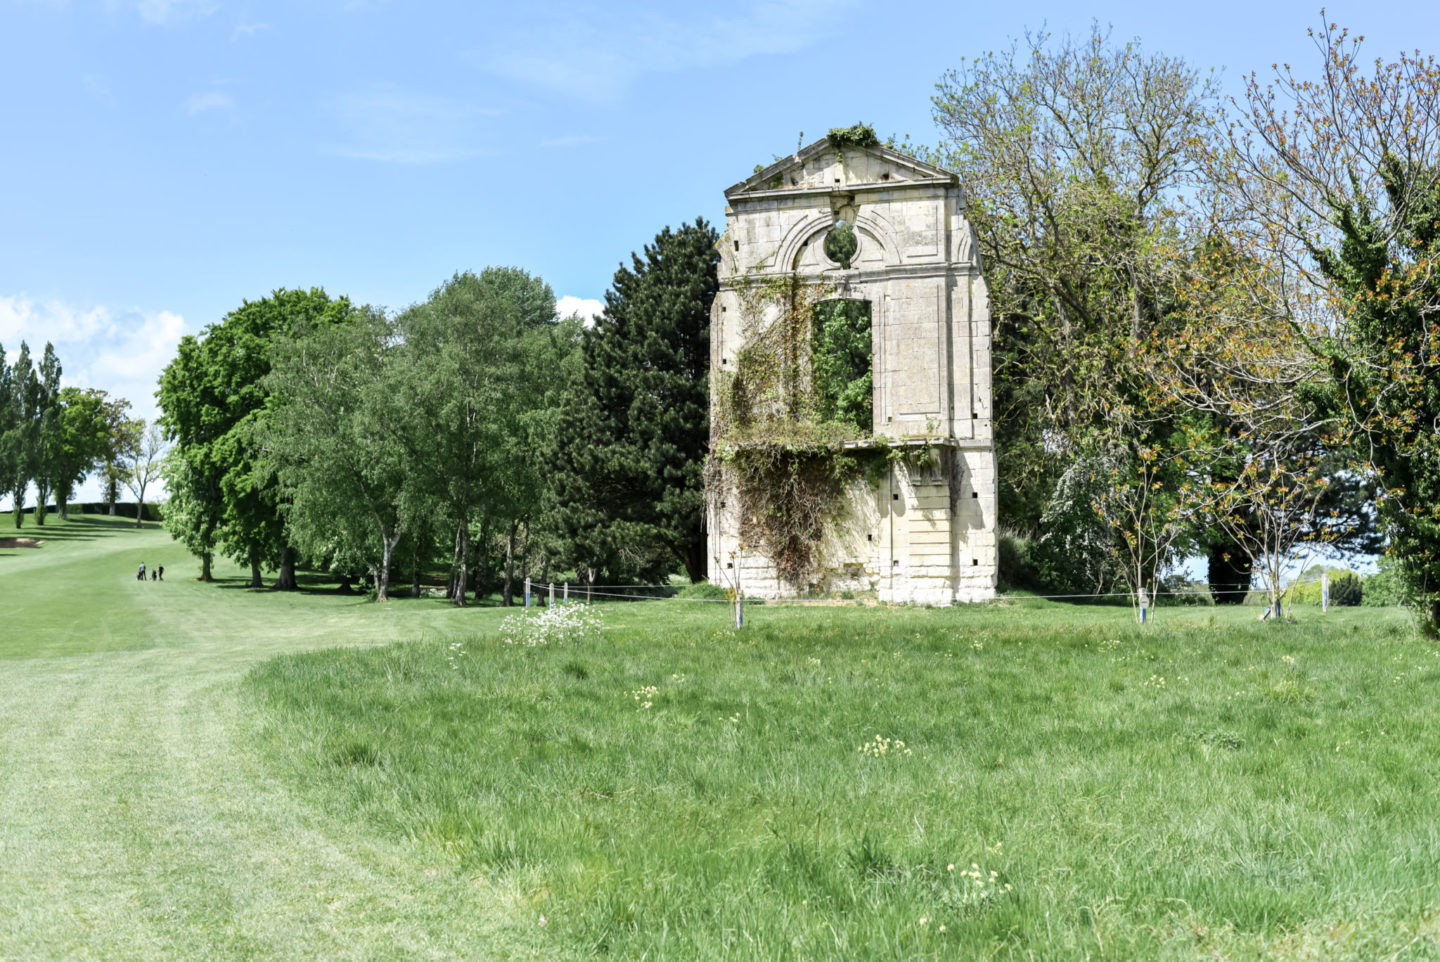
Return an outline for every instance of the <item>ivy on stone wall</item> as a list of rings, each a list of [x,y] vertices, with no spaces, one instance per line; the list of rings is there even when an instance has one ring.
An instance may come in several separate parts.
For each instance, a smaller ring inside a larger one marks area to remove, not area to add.
[[[834,285],[805,282],[793,275],[780,278],[745,278],[736,285],[745,345],[717,379],[709,485],[716,492],[727,479],[738,499],[742,541],[763,551],[785,581],[801,589],[813,586],[819,571],[818,549],[825,532],[843,506],[846,486],[884,459],[872,451],[856,449],[852,443],[870,438],[872,421],[873,376],[870,369],[870,320],[868,303],[833,299]]]

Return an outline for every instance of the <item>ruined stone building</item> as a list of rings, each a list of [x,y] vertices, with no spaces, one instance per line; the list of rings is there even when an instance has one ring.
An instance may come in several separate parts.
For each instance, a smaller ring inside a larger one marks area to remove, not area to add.
[[[876,143],[869,130],[853,127],[811,145],[727,189],[727,222],[711,330],[712,453],[707,487],[711,582],[740,585],[748,596],[835,594],[939,605],[993,597],[996,580],[996,481],[991,415],[991,328],[986,287],[956,175]]]

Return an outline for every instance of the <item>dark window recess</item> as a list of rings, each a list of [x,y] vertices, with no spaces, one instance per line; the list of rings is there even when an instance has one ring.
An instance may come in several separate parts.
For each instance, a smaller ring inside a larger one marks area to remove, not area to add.
[[[978,491],[972,491],[971,495],[972,499],[978,499]]]
[[[900,497],[898,493],[894,493],[896,494],[892,494],[892,500],[894,500],[899,501]]]

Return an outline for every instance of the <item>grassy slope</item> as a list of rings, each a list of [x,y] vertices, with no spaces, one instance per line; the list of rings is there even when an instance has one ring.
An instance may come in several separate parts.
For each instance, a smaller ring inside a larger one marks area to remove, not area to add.
[[[237,682],[250,667],[276,654],[324,646],[370,644],[418,635],[439,638],[493,617],[489,612],[452,612],[433,602],[379,608],[332,595],[286,596],[241,590],[237,571],[222,588],[194,583],[195,565],[159,531],[90,517],[21,533],[46,539],[45,548],[0,551],[0,959],[237,959],[260,958],[399,959],[525,956],[508,932],[508,903],[454,867],[409,843],[378,839],[367,827],[319,817],[252,757],[254,719],[237,698]],[[166,564],[166,584],[137,583],[133,572],[140,561]]]
[[[46,548],[0,553],[0,959],[495,958],[633,957],[664,958],[1440,958],[1440,832],[1435,823],[1440,725],[1432,706],[1438,654],[1394,612],[1343,612],[1295,626],[1256,626],[1249,612],[1168,611],[1145,633],[1128,626],[1125,610],[1073,608],[890,612],[756,608],[743,635],[723,627],[722,605],[610,608],[604,640],[559,649],[512,649],[493,640],[499,611],[454,612],[433,601],[378,607],[345,597],[247,592],[233,569],[222,588],[188,582],[194,566],[158,532],[91,518],[46,530]],[[877,734],[906,740],[913,753],[870,757],[856,749]],[[963,875],[974,862],[1010,893],[986,898]],[[132,573],[139,561],[166,563],[168,583],[138,585]],[[447,645],[468,637],[453,669]]]
[[[440,643],[285,658],[262,665],[248,681],[267,709],[266,741],[334,817],[369,824],[384,838],[416,838],[461,870],[526,900],[555,957],[694,958],[1432,958],[1440,956],[1439,718],[1433,708],[1440,649],[1415,637],[1398,611],[1306,612],[1302,625],[1255,625],[1253,611],[1169,610],[1142,632],[1121,608],[864,612],[830,609],[756,609],[743,635],[724,628],[720,608],[610,609],[603,639],[561,648],[521,649],[480,638],[453,661]],[[877,735],[907,742],[876,758],[858,750]]]

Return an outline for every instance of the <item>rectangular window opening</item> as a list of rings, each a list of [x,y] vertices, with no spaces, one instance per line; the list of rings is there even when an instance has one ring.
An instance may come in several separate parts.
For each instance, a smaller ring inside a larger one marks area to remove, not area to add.
[[[817,421],[835,423],[855,430],[859,436],[867,437],[873,434],[874,390],[872,344],[871,301],[838,298],[819,301],[813,308],[811,338],[811,369]]]

